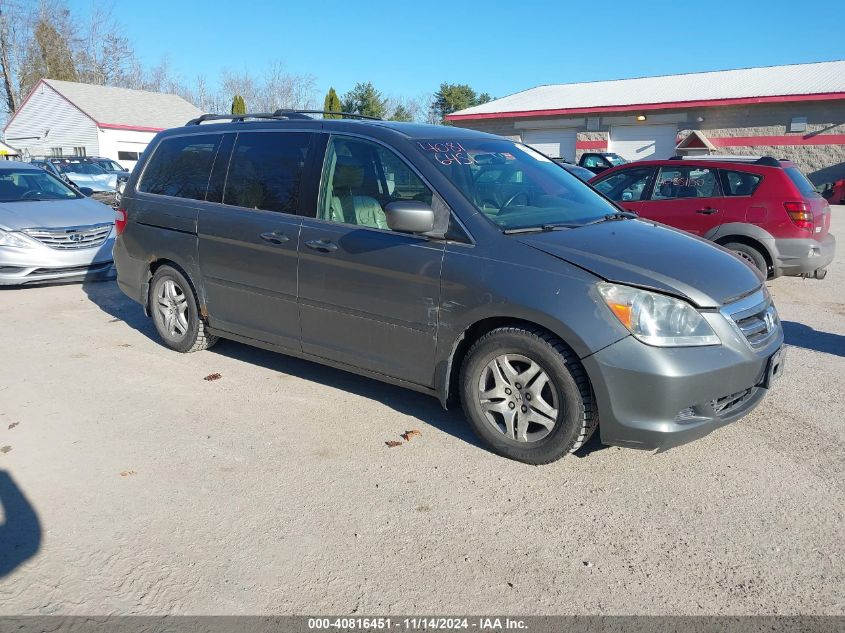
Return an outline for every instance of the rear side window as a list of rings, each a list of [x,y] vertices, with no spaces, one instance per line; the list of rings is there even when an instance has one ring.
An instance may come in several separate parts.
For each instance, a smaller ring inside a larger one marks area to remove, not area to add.
[[[223,200],[224,204],[234,205],[248,208],[296,214],[298,204],[301,181],[313,135],[307,132],[257,132],[239,134],[231,158]]]
[[[722,180],[722,184],[725,196],[748,196],[753,194],[763,177],[758,175],[745,172],[726,170],[721,170]]]
[[[784,171],[797,188],[802,195],[812,195],[816,193],[815,189],[808,179],[795,167],[785,167]]]
[[[148,193],[200,200],[204,200],[211,170],[217,147],[222,135],[218,134],[194,135],[165,139],[159,144],[144,171],[139,191]]]

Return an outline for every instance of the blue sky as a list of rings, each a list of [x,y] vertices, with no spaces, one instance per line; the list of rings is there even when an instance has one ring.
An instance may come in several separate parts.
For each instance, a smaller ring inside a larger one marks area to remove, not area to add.
[[[767,1],[746,0],[694,2],[607,0],[507,1],[501,0],[400,2],[371,1],[233,1],[131,0],[116,3],[113,8],[145,65],[155,65],[166,55],[176,73],[190,83],[199,73],[215,84],[221,68],[260,70],[271,60],[283,60],[288,71],[315,75],[320,99],[330,85],[342,93],[359,81],[371,81],[386,95],[413,97],[436,90],[441,81],[468,83],[478,91],[502,96],[544,83],[562,83],[816,61],[845,58],[841,0]],[[73,11],[90,10],[91,0],[70,0]]]

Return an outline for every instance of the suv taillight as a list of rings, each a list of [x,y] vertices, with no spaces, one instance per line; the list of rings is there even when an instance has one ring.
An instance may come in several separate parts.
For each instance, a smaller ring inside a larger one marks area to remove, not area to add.
[[[799,228],[812,231],[814,227],[814,221],[812,213],[804,202],[796,202],[786,201],[784,206],[792,222]]]
[[[127,214],[125,209],[121,208],[116,210],[115,227],[117,236],[118,235],[122,234],[126,226],[127,220]]]

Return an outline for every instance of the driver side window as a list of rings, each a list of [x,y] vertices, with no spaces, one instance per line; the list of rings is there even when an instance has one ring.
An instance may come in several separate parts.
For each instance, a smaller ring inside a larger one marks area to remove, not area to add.
[[[332,137],[326,150],[318,211],[318,218],[339,223],[389,230],[383,208],[391,202],[401,200],[416,200],[432,205],[432,193],[403,160],[391,151],[380,145],[363,140],[340,137]]]

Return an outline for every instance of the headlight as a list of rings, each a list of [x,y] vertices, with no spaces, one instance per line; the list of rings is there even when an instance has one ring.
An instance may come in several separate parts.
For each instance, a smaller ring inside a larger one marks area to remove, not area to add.
[[[717,345],[721,342],[711,327],[698,311],[686,302],[660,294],[622,285],[607,283],[598,283],[598,291],[611,311],[619,320],[636,338],[649,345],[665,347]]]
[[[0,246],[27,248],[32,247],[32,243],[30,241],[16,233],[0,230]]]

